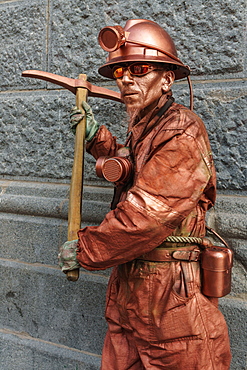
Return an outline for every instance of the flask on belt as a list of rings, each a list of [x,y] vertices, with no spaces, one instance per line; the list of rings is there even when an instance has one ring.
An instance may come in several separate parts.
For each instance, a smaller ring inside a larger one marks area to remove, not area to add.
[[[219,236],[213,229],[207,227],[207,230],[211,232],[219,238],[227,247],[214,246],[214,245],[206,247],[201,253],[200,260],[201,264],[202,278],[202,293],[207,296],[210,297],[220,298],[230,293],[231,289],[231,271],[233,263],[233,252],[228,246],[224,239]]]
[[[231,289],[231,272],[233,260],[233,253],[230,249],[223,247],[216,246],[212,246],[207,248],[201,252],[201,257],[202,283],[202,293],[207,296],[212,297],[216,297],[220,298],[230,293]]]

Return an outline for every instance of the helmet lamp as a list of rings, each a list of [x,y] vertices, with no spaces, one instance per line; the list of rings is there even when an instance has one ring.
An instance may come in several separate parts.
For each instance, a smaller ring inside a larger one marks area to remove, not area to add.
[[[104,27],[100,32],[98,37],[98,41],[100,45],[104,50],[108,52],[112,52],[119,49],[125,42],[125,36],[123,28],[120,26],[115,26],[111,27]]]

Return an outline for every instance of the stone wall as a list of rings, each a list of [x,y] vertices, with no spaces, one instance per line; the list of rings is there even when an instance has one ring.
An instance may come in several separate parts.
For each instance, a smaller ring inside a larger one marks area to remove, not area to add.
[[[195,101],[194,111],[203,119],[208,130],[218,176],[218,198],[216,206],[208,215],[208,223],[223,235],[235,251],[232,293],[220,300],[220,307],[228,322],[233,356],[232,370],[246,369],[246,271],[247,267],[246,212],[247,195],[246,176],[246,6],[245,0],[183,1],[173,1],[167,4],[162,1],[140,0],[136,2],[115,0],[96,1],[62,0],[4,1],[0,2],[0,25],[2,41],[0,45],[0,105],[1,109],[0,126],[0,271],[2,279],[0,317],[0,368],[4,370],[23,369],[98,369],[106,325],[104,319],[104,299],[109,271],[92,273],[82,270],[78,283],[69,283],[57,267],[57,250],[67,237],[67,216],[69,185],[73,160],[74,138],[69,127],[69,112],[75,101],[73,94],[54,84],[21,76],[22,70],[37,69],[75,78],[81,73],[86,73],[90,82],[100,86],[116,89],[115,85],[98,74],[98,67],[104,63],[105,53],[97,44],[98,31],[106,25],[124,25],[127,20],[133,18],[146,18],[155,21],[165,28],[175,40],[180,59],[191,67]],[[86,154],[85,163],[85,182],[83,200],[83,225],[98,224],[108,210],[113,189],[95,176],[94,161]],[[89,102],[99,123],[106,124],[120,140],[124,140],[126,128],[126,115],[123,106],[119,103],[89,97]],[[186,80],[174,84],[174,96],[177,101],[189,106],[189,94]]]

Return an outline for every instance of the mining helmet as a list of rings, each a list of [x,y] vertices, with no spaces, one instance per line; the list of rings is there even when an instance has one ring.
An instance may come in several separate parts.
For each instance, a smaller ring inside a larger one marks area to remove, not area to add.
[[[163,63],[169,65],[175,74],[175,80],[178,80],[187,77],[190,91],[190,109],[193,110],[193,93],[192,84],[190,78],[190,68],[184,64],[182,62],[177,56],[177,53],[175,45],[169,34],[161,27],[156,23],[152,21],[144,19],[133,19],[127,21],[125,26],[123,29],[120,25],[105,27],[100,31],[98,38],[99,43],[102,48],[109,53],[105,64],[100,67],[98,71],[103,76],[113,79],[113,66],[120,63],[131,62],[144,62]]]
[[[183,64],[181,60],[177,56],[177,52],[173,41],[169,34],[161,27],[156,23],[152,21],[143,19],[135,19],[131,20],[128,20],[124,28],[117,26],[104,27],[100,32],[98,38],[99,43],[102,48],[109,53],[108,57],[105,64],[99,68],[99,72],[102,76],[114,79],[113,78],[112,67],[118,63],[131,62],[152,62],[165,63],[171,65],[175,75],[176,80],[187,77],[190,73],[189,67]]]

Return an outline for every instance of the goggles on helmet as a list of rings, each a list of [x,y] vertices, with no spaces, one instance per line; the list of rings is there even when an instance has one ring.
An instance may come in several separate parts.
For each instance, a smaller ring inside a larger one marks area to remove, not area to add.
[[[156,45],[154,45],[147,43],[142,40],[143,41],[137,41],[130,38],[129,38],[124,30],[121,26],[115,26],[111,27],[104,27],[100,32],[98,37],[98,41],[103,50],[110,52],[116,51],[117,50],[127,42],[132,44],[139,45],[149,48],[157,50],[165,54],[171,58],[173,60],[177,61],[181,63],[181,61],[174,55],[170,53],[162,48],[160,48]]]
[[[126,72],[127,69],[131,76],[136,76],[140,77],[145,75],[155,70],[161,70],[161,69],[154,65],[140,62],[136,62],[127,66],[114,66],[112,71],[114,79],[118,79],[123,77],[125,70]]]

